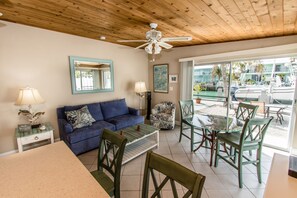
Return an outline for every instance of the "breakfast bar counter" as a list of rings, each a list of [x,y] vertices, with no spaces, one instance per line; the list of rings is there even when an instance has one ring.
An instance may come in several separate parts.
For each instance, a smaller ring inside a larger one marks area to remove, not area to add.
[[[269,175],[266,186],[265,191],[264,197],[267,198],[296,198],[297,196],[297,179],[292,177],[288,175],[289,159],[289,157],[287,156],[282,155],[278,154],[274,154],[274,155]]]
[[[110,197],[84,166],[66,145],[63,141],[59,142],[41,147],[27,151],[0,158],[0,197],[26,197],[30,198],[37,197],[86,197],[90,198],[95,197],[105,198]]]

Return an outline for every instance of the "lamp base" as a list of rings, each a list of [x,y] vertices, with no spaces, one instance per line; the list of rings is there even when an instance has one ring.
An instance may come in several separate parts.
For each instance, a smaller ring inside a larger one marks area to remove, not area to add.
[[[39,128],[41,124],[33,124],[31,125],[32,129],[35,128]]]

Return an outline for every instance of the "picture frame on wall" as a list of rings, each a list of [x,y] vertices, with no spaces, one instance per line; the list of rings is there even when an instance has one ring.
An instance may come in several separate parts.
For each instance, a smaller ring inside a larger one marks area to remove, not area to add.
[[[159,93],[168,93],[168,78],[169,80],[168,64],[158,64],[153,66],[153,91]]]
[[[169,83],[177,83],[178,81],[178,75],[169,75]]]

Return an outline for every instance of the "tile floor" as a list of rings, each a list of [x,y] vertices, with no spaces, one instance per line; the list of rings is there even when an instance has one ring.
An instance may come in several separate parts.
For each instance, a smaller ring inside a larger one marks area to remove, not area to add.
[[[217,168],[209,166],[210,153],[208,149],[201,148],[197,152],[193,153],[190,152],[190,141],[184,137],[181,143],[178,142],[179,132],[179,127],[176,127],[175,130],[170,131],[160,130],[160,145],[158,149],[154,149],[154,152],[158,153],[179,163],[192,170],[200,173],[206,176],[206,179],[202,195],[203,198],[255,198],[259,198],[263,197],[265,186],[267,180],[272,158],[271,155],[266,154],[265,150],[269,150],[264,147],[262,159],[262,176],[263,180],[262,185],[258,183],[255,166],[251,165],[244,166],[243,173],[243,177],[244,187],[240,190],[238,186],[237,172],[234,168],[220,160],[219,165]],[[143,171],[145,160],[145,154],[125,164],[122,169],[121,186],[121,194],[123,198],[137,198],[141,197]],[[97,169],[97,154],[98,150],[94,150],[77,156],[90,172]],[[164,188],[169,191],[163,191],[163,197],[173,197],[169,188]],[[179,192],[183,192],[183,188],[179,187]]]

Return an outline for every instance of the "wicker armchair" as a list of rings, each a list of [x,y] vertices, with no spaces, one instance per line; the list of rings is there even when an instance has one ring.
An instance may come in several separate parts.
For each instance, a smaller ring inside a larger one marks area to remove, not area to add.
[[[160,129],[170,129],[170,130],[174,129],[175,125],[175,115],[176,105],[171,102],[162,102],[159,104],[155,105],[153,109],[152,108],[152,113],[150,116],[150,121],[152,125]]]

